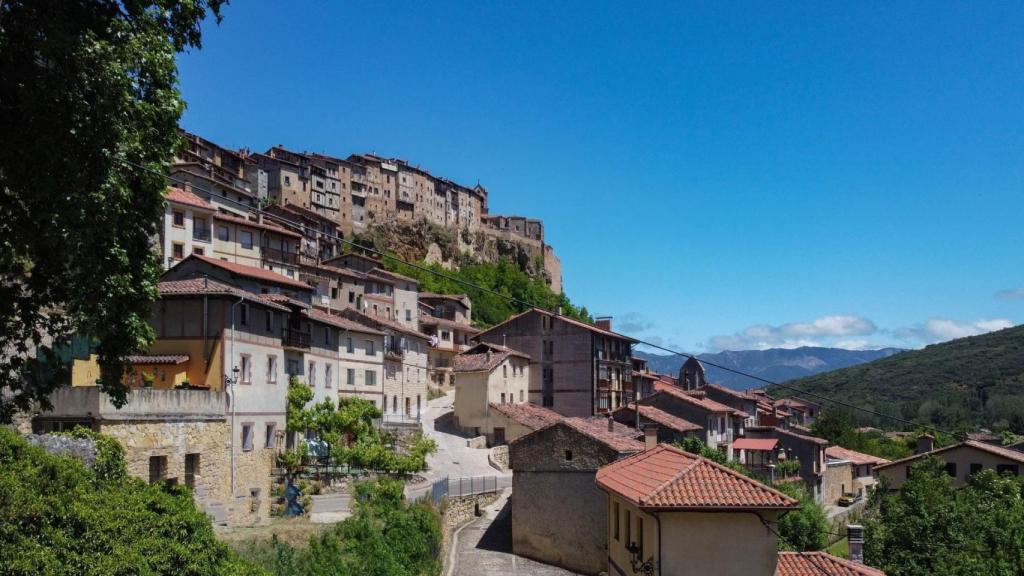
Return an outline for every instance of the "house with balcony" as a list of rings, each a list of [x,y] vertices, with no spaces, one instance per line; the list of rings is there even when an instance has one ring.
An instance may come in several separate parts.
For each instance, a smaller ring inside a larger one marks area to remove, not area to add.
[[[744,437],[750,439],[774,439],[778,441],[777,458],[794,459],[800,462],[799,478],[806,484],[809,491],[817,501],[821,502],[825,493],[826,451],[828,444],[826,440],[780,427],[756,426],[745,428]]]
[[[160,236],[162,255],[162,263],[165,269],[170,268],[191,254],[205,255],[213,253],[212,236],[212,221],[217,208],[191,191],[191,186],[187,185],[183,188],[169,187],[166,196],[167,204],[165,210]]]
[[[655,384],[659,379],[659,375],[648,368],[647,360],[637,357],[632,357],[632,389],[635,393],[637,398],[641,398],[653,394],[656,390]]]
[[[757,420],[758,408],[758,397],[752,394],[723,386],[714,384],[706,384],[701,390],[707,398],[729,406],[737,410],[736,416],[742,418],[745,426],[754,426],[758,424]]]
[[[588,416],[613,410],[624,404],[624,382],[632,379],[631,347],[635,340],[612,331],[610,318],[593,325],[537,308],[532,308],[480,333],[477,337],[479,341],[506,346],[528,354],[532,359],[529,394],[529,400],[567,416]]]
[[[235,263],[210,257],[193,254],[165,273],[164,280],[173,280],[209,277],[257,295],[264,294],[282,294],[306,304],[311,304],[312,289],[308,284],[281,274],[262,268]]]
[[[492,405],[528,404],[527,393],[529,385],[530,359],[527,355],[509,348],[487,343],[481,343],[455,356],[453,368],[455,381],[454,422],[458,428],[475,436],[485,435],[490,445],[499,445],[511,440],[501,417],[492,418]]]
[[[467,295],[448,295],[428,293],[419,293],[419,329],[430,338],[430,351],[428,357],[431,369],[431,383],[438,388],[447,389],[452,383],[452,366],[455,355],[468,350],[473,344],[472,340],[481,331],[472,326],[471,301]]]
[[[384,389],[384,343],[386,332],[352,320],[334,312],[330,317],[342,330],[339,335],[339,362],[340,366],[338,394],[339,398],[361,398],[369,401],[379,408],[384,408],[389,397]]]
[[[299,250],[299,263],[303,265],[317,263],[332,258],[341,253],[342,244],[337,223],[320,214],[295,204],[271,205],[264,209],[265,220],[303,236]]]
[[[731,458],[732,452],[730,447],[734,439],[744,431],[742,418],[737,418],[737,410],[699,394],[695,394],[673,387],[666,387],[650,396],[641,399],[637,402],[641,407],[650,406],[690,423],[701,426],[697,436],[710,447],[721,451]]]

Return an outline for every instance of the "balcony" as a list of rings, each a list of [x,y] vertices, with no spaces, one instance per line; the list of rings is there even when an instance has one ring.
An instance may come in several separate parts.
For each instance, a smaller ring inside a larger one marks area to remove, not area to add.
[[[264,260],[294,265],[299,262],[299,257],[297,253],[283,251],[275,248],[263,247],[262,250],[262,257]]]
[[[192,235],[193,240],[197,241],[206,242],[210,242],[211,238],[211,232],[210,228],[206,227],[194,227]]]
[[[284,328],[282,331],[282,346],[287,347],[306,350],[310,348],[311,338],[310,333],[292,329]]]

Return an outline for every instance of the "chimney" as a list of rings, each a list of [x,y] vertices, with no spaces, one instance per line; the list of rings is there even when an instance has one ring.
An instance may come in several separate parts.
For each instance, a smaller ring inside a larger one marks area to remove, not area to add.
[[[934,450],[934,444],[935,438],[933,435],[926,433],[919,437],[917,440],[916,454],[922,454],[930,452]]]
[[[657,447],[658,443],[658,429],[656,425],[649,424],[644,427],[644,436],[645,450],[650,450]]]
[[[847,525],[847,530],[849,549],[849,555],[851,561],[859,564],[863,564],[864,529],[862,525],[856,524]]]
[[[600,329],[608,331],[612,330],[612,316],[606,316],[604,317],[599,317],[595,319],[595,326]]]
[[[610,412],[609,415],[607,419],[608,425],[608,432],[613,432],[614,430],[614,419],[612,418]]]
[[[183,190],[187,192],[192,192],[192,183],[189,181],[185,181],[182,185]]]

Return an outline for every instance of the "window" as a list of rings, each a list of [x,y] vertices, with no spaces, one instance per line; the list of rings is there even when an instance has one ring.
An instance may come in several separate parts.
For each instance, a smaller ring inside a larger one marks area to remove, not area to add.
[[[570,462],[573,460],[573,454],[572,450],[565,450],[564,453],[565,461]]]
[[[174,242],[176,243],[172,243],[172,257],[175,259],[182,259],[184,256],[184,245],[181,243]]]
[[[953,478],[957,478],[957,466],[955,462],[947,462],[944,468],[946,473]]]
[[[265,428],[265,448],[271,449],[275,448],[276,444],[276,423],[266,423]]]
[[[277,355],[268,355],[267,360],[267,373],[266,378],[267,382],[273,384],[277,382]]]
[[[248,325],[249,309],[248,304],[241,304],[239,308],[240,314],[240,325],[244,326]]]
[[[373,340],[366,340],[365,354],[369,356],[375,355],[375,345]]]
[[[440,334],[441,334],[441,340],[444,341],[449,341],[450,339],[450,332],[446,330],[442,330]]]
[[[265,314],[265,327],[267,332],[273,332],[273,318],[274,314],[272,310],[267,310]]]
[[[637,518],[637,545],[641,559],[643,555],[644,541],[644,522],[643,518],[638,515]]]
[[[253,236],[251,231],[243,230],[239,232],[239,242],[242,248],[249,249],[253,248]]]
[[[290,186],[291,184],[290,176],[285,175],[284,178],[284,185],[286,186]]]
[[[547,394],[543,396],[542,401],[542,406],[547,407],[553,407],[554,404],[552,395],[547,395]]]
[[[197,453],[185,454],[185,485],[191,488],[195,488],[195,481],[197,476],[200,475],[200,454]]]
[[[524,402],[524,392],[525,391],[521,390],[519,392],[519,401],[520,403]]]
[[[166,480],[167,470],[167,456],[151,456],[149,459],[149,483],[156,483]]]
[[[332,364],[325,364],[325,388],[330,389],[332,386]]]
[[[355,301],[355,294],[353,291],[349,291],[348,294],[348,302],[350,303],[354,303]]]
[[[983,465],[979,463],[971,463],[969,468],[970,472],[970,476],[975,474],[983,469]]]
[[[618,501],[613,504],[613,533],[615,541],[619,541],[620,537],[620,507]]]
[[[229,241],[230,236],[228,227],[220,224],[217,228],[217,238],[222,241]]]
[[[172,216],[173,218],[173,225],[176,227],[184,227],[184,213],[179,211],[174,211]]]
[[[397,413],[397,395],[393,395],[392,400],[392,411],[393,413]]]
[[[506,402],[506,395],[505,393],[501,393],[500,398],[500,402],[501,404],[505,404]]]
[[[251,356],[247,354],[242,354],[240,357],[240,380],[242,384],[251,384]]]
[[[505,364],[503,364],[502,367],[503,377],[506,378],[508,377],[508,367],[507,363]]]
[[[347,353],[352,354],[354,351],[354,347],[353,340],[351,337],[347,337],[346,342],[345,349]]]
[[[376,384],[376,373],[371,370],[366,370],[365,375],[365,384],[371,386]]]
[[[349,368],[346,371],[346,384],[351,386],[355,384],[355,369]]]
[[[196,246],[194,246],[193,249],[193,254],[199,255],[203,255],[206,253],[205,252],[204,248]]]
[[[411,321],[412,319],[411,311],[410,309],[406,309],[405,311],[406,321]]]
[[[330,348],[331,346],[331,329],[328,327],[324,327],[324,339],[325,347]]]
[[[338,291],[337,287],[331,287],[331,299],[334,300],[338,298]]]
[[[307,381],[310,387],[315,387],[316,373],[316,365],[314,361],[309,361],[308,368]]]
[[[629,546],[631,542],[631,537],[632,521],[631,514],[630,510],[626,510],[625,519],[625,542],[626,546]]]
[[[242,428],[241,435],[242,451],[249,451],[253,450],[254,435],[252,423],[243,423]]]
[[[1015,476],[1019,474],[1019,466],[1015,464],[998,464],[996,467],[997,474],[1001,475],[1007,472],[1011,473]]]

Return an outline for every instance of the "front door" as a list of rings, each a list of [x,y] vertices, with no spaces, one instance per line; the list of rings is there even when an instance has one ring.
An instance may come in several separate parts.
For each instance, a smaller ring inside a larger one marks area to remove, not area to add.
[[[505,429],[502,427],[496,427],[493,429],[494,437],[494,445],[502,445],[506,443],[505,436]]]

